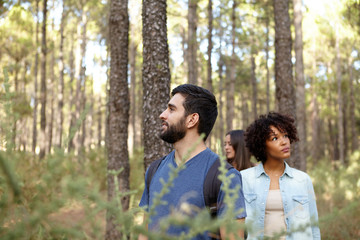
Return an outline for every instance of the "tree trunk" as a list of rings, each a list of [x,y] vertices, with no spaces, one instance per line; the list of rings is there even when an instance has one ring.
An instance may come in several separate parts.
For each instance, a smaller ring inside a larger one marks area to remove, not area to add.
[[[83,121],[81,123],[81,133],[82,134],[78,134],[78,147],[79,153],[83,154],[85,149],[86,127],[86,116],[82,116],[79,114],[88,114],[85,112],[86,98],[86,74],[85,76],[86,69],[86,65],[85,60],[86,54],[87,36],[86,38],[87,28],[87,18],[86,11],[82,8],[81,21],[82,28],[81,33],[81,44],[80,49],[81,53],[80,58],[80,69],[79,73],[80,73],[78,80],[79,80],[77,87],[77,115],[78,113],[77,120],[83,117]],[[80,128],[78,132],[80,133]]]
[[[224,79],[223,78],[223,71],[224,63],[222,58],[221,47],[220,48],[220,52],[219,67],[219,100],[218,98],[219,106],[219,129],[219,134],[218,139],[223,139],[225,135],[224,130],[224,124],[223,105],[223,94],[224,90],[223,83]],[[221,41],[220,39],[220,47],[221,46]]]
[[[191,84],[197,84],[198,73],[197,71],[198,67],[197,62],[197,33],[196,35],[197,29],[197,8],[198,0],[189,0],[188,3],[188,47],[187,51],[188,61],[188,82]]]
[[[43,15],[42,36],[42,43],[41,50],[42,54],[41,65],[41,92],[40,96],[41,104],[41,112],[40,123],[41,133],[40,154],[39,156],[41,160],[45,157],[46,145],[46,100],[47,96],[46,89],[46,59],[47,53],[46,38],[46,34],[47,4],[47,0],[44,0],[43,5]]]
[[[109,107],[108,127],[109,131],[107,147],[108,147],[108,171],[118,171],[123,168],[123,171],[116,176],[109,174],[107,179],[108,187],[108,200],[111,202],[119,191],[124,193],[129,191],[129,174],[130,170],[127,140],[128,136],[129,110],[129,93],[127,81],[128,74],[127,73],[128,58],[129,32],[128,0],[112,0],[110,4],[109,30],[110,34],[110,87],[108,109]],[[105,239],[110,240],[121,239],[123,234],[118,228],[117,220],[113,214],[109,211],[107,213],[106,232]],[[122,196],[121,203],[122,211],[129,209],[129,196]],[[116,185],[114,178],[116,177],[119,189],[115,189]]]
[[[343,114],[342,107],[343,109],[342,95],[342,91],[341,87],[342,87],[341,65],[340,61],[341,61],[340,57],[339,38],[338,34],[336,32],[336,47],[335,45],[336,51],[336,72],[337,88],[338,94],[337,98],[338,112],[338,129],[339,149],[339,159],[341,164],[343,165],[345,161],[344,160],[345,156],[344,151],[344,137],[343,118]]]
[[[219,114],[219,134],[218,139],[222,139],[225,137],[224,128],[224,124],[223,105],[223,89],[224,91],[223,82],[224,82],[223,77],[223,70],[224,64],[222,52],[223,33],[223,29],[221,25],[218,27],[220,28],[219,33],[219,51],[218,49],[219,55],[219,59],[218,63],[219,73],[219,98],[218,100],[219,104],[218,108]],[[222,14],[220,10],[220,14],[219,19],[221,19]]]
[[[265,63],[266,71],[266,112],[269,112],[270,110],[270,80],[269,61],[269,36],[270,26],[269,28],[270,22],[270,18],[267,12],[266,23],[266,45],[265,49],[266,55],[266,65]]]
[[[352,153],[358,149],[358,144],[356,128],[355,109],[356,109],[355,102],[354,90],[354,86],[353,81],[354,81],[353,70],[353,61],[351,57],[350,56],[349,63],[349,78],[350,98],[350,107],[349,112],[350,110],[350,115],[351,143],[351,151]]]
[[[67,0],[63,0],[63,8],[60,26],[60,37],[59,58],[59,69],[60,75],[59,73],[58,96],[58,109],[59,117],[57,118],[58,132],[58,137],[59,137],[57,145],[60,149],[62,145],[63,124],[64,120],[64,114],[63,110],[64,102],[64,91],[65,87],[64,80],[64,36],[65,20],[66,16],[65,7],[65,1]]]
[[[100,147],[101,147],[102,135],[102,126],[103,122],[102,121],[102,110],[101,112],[102,104],[101,97],[99,94],[98,103],[98,109],[97,116],[98,124],[97,129],[98,137],[97,146]]]
[[[211,67],[212,50],[213,46],[212,41],[213,21],[212,2],[212,0],[209,0],[208,5],[208,46],[207,53],[208,57],[207,66],[207,89],[212,92],[213,92],[212,77],[212,65]]]
[[[55,113],[54,105],[56,93],[55,90],[55,48],[56,38],[50,40],[52,41],[54,45],[52,48],[51,55],[50,67],[51,73],[50,72],[51,77],[50,77],[48,86],[49,88],[47,91],[49,92],[50,100],[50,118],[48,122],[48,142],[47,149],[48,153],[51,153],[51,151],[53,140],[53,132],[54,132],[53,128],[54,124],[53,125],[54,119],[54,111]],[[54,19],[52,19],[52,23],[51,28],[52,32],[55,32],[55,26]],[[54,0],[53,0],[53,4],[52,9],[53,11],[55,9],[54,4]]]
[[[144,164],[146,169],[151,162],[168,153],[170,149],[169,145],[165,144],[158,136],[161,123],[159,116],[166,108],[169,100],[170,84],[169,53],[167,41],[167,29],[166,6],[166,0],[153,1],[149,0],[144,0],[142,12],[143,30],[143,68],[142,72],[143,92],[143,127],[144,149]]]
[[[34,74],[34,100],[33,117],[32,146],[32,151],[34,154],[36,150],[37,140],[37,124],[38,104],[38,63],[39,53],[38,51],[39,41],[38,37],[39,33],[39,0],[36,0],[36,22],[36,32],[35,39],[36,51],[35,55]]]
[[[296,159],[295,159],[295,164],[297,168],[303,171],[306,171],[306,117],[305,94],[304,66],[303,63],[303,51],[302,28],[302,0],[293,0],[294,10],[295,41],[295,51],[296,61],[295,65],[296,93],[296,116],[297,128],[300,141],[298,143],[299,151]]]
[[[289,8],[287,0],[274,0],[275,31],[275,74],[276,92],[277,108],[279,112],[293,116],[296,120],[296,114],[295,95],[293,78],[292,73],[291,51],[292,47],[290,24]],[[294,142],[293,146],[292,157],[286,161],[293,167],[298,167],[296,164],[295,159],[298,159],[298,144]]]
[[[233,129],[234,110],[235,106],[234,99],[235,88],[236,72],[236,56],[235,52],[236,38],[236,14],[235,16],[237,3],[236,0],[235,0],[233,1],[232,10],[232,15],[231,20],[232,18],[232,53],[230,67],[230,75],[227,94],[228,94],[227,99],[227,114],[226,118],[227,124],[227,131],[229,131]]]
[[[314,162],[317,163],[319,160],[320,156],[319,147],[319,143],[321,143],[320,139],[319,122],[319,109],[317,101],[317,92],[314,83],[314,81],[312,81],[311,88],[312,95],[310,109],[311,107],[311,124],[312,128],[311,133],[312,138],[311,149],[311,155]]]
[[[75,104],[75,100],[74,89],[73,84],[74,86],[75,72],[75,67],[74,46],[74,40],[72,36],[75,34],[71,34],[71,47],[69,59],[70,75],[70,79],[69,83],[70,89],[70,117],[69,123],[68,144],[68,152],[71,152],[74,148],[74,142],[75,126],[76,118],[74,106]]]
[[[252,108],[253,118],[254,120],[257,119],[257,90],[256,73],[255,55],[252,50],[251,57],[251,74],[252,92]],[[253,42],[252,44],[254,44]]]
[[[244,96],[244,94],[241,94],[242,106],[242,120],[243,124],[242,129],[246,130],[246,129],[249,125],[249,110],[247,101]]]

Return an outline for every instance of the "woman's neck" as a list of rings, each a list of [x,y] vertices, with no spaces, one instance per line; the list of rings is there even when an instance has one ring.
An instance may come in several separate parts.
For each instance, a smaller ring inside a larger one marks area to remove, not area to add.
[[[279,161],[275,161],[267,160],[264,164],[264,169],[267,174],[274,174],[278,176],[282,174],[283,173],[285,169],[285,165],[284,160]]]

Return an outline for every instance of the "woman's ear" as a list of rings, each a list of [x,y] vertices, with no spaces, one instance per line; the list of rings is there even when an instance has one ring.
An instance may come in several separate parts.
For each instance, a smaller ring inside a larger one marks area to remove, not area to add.
[[[198,113],[195,113],[188,115],[187,120],[187,126],[188,128],[192,128],[198,124],[199,120],[199,115]]]

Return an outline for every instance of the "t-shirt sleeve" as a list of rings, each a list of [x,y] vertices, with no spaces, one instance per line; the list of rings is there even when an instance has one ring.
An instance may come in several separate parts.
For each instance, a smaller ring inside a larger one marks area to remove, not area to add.
[[[146,180],[148,176],[148,170],[150,169],[147,169],[145,176],[145,185],[141,200],[140,199],[139,206],[140,207],[144,207],[144,208],[147,212],[149,209],[148,210],[149,202],[149,190],[148,192],[149,187],[147,186],[147,182]]]
[[[247,216],[245,208],[245,203],[243,191],[242,186],[242,178],[240,173],[235,169],[230,169],[227,174],[227,177],[230,177],[230,175],[234,175],[230,178],[231,180],[229,188],[230,189],[238,189],[237,192],[237,197],[234,197],[235,201],[234,206],[234,210],[236,213],[236,219],[239,219],[244,218]],[[222,183],[218,197],[218,216],[220,216],[226,213],[227,207],[225,203],[224,204],[224,199],[226,194],[223,190],[223,185]]]

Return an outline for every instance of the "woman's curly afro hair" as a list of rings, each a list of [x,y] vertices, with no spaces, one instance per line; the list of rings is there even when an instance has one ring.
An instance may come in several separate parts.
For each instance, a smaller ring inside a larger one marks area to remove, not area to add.
[[[257,161],[261,161],[264,164],[266,160],[266,141],[272,132],[270,126],[276,127],[279,131],[287,133],[291,144],[292,143],[298,141],[297,130],[294,123],[295,122],[294,118],[288,115],[282,114],[275,112],[270,112],[264,115],[260,115],[258,119],[253,122],[246,130],[245,135],[246,146],[249,150],[255,157]]]

